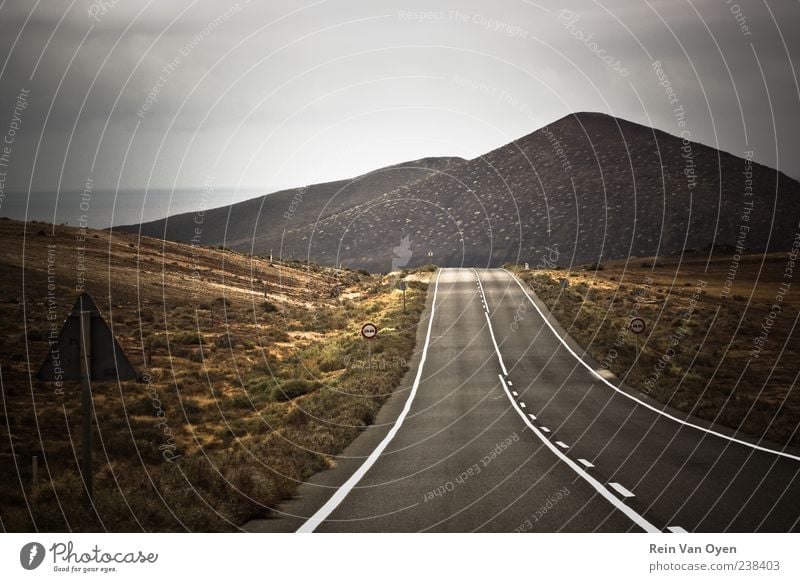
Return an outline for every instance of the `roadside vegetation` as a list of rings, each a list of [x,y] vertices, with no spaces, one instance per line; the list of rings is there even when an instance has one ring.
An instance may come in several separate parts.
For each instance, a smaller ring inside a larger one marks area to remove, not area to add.
[[[396,275],[382,276],[324,268],[300,262],[273,262],[230,251],[137,238],[133,235],[90,231],[86,241],[87,287],[141,377],[137,381],[93,384],[96,425],[94,435],[95,507],[86,509],[79,465],[81,459],[79,384],[65,383],[62,391],[34,377],[48,347],[47,244],[56,245],[55,298],[59,325],[75,301],[76,229],[29,223],[24,265],[20,253],[11,252],[0,259],[5,277],[0,283],[0,320],[7,338],[0,349],[3,386],[0,463],[5,478],[0,486],[0,524],[4,531],[232,531],[254,518],[264,517],[312,474],[335,465],[335,457],[372,422],[381,406],[400,382],[414,351],[417,324],[425,305],[428,273],[409,277],[404,313]],[[0,220],[0,239],[7,250],[20,246],[23,223]],[[380,330],[369,351],[358,331],[369,320]],[[33,485],[32,460],[35,455],[39,466],[38,484]]]
[[[800,446],[800,395],[797,380],[800,373],[800,342],[796,325],[800,303],[797,291],[784,285],[789,256],[785,252],[765,256],[746,256],[735,262],[731,256],[714,256],[706,266],[707,256],[666,259],[632,259],[564,270],[560,269],[515,270],[547,305],[562,326],[600,365],[637,390],[675,408],[752,436],[782,444]],[[647,329],[637,337],[627,328],[635,316],[645,320]]]

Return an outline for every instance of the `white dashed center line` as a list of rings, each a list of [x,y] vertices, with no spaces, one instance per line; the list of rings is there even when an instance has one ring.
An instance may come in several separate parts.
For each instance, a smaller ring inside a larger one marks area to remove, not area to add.
[[[568,445],[561,441],[556,441],[556,445],[557,445],[563,449],[567,449],[569,448]]]
[[[667,528],[668,531],[672,533],[689,533],[685,529],[679,526],[671,526]]]
[[[620,484],[615,482],[610,482],[609,485],[611,487],[621,495],[627,498],[634,497],[635,495]]]
[[[580,462],[584,467],[589,468],[594,468],[594,465],[585,459],[579,457],[578,462]]]

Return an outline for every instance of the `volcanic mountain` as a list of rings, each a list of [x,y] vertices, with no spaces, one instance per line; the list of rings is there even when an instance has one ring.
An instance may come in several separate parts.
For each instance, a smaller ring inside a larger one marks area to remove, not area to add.
[[[506,262],[538,264],[549,261],[564,265],[640,256],[663,256],[724,246],[759,252],[791,248],[800,218],[800,183],[775,170],[739,157],[647,127],[599,113],[576,113],[475,159],[431,158],[380,169],[357,178],[280,192],[205,212],[199,227],[194,213],[119,229],[173,240],[226,246],[259,254],[279,253],[283,256],[385,272],[393,268],[433,263],[444,266],[497,266]]]

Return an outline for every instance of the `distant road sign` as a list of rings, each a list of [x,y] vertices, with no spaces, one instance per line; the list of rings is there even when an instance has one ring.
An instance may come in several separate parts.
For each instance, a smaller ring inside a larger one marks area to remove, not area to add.
[[[361,334],[364,338],[369,339],[374,339],[377,335],[378,330],[374,323],[365,323],[361,329]]]
[[[642,318],[636,317],[631,320],[629,324],[629,328],[633,333],[638,334],[642,333],[646,328],[645,322]]]
[[[405,291],[407,288],[407,282],[404,280],[400,280],[397,284],[397,288],[402,291]]]

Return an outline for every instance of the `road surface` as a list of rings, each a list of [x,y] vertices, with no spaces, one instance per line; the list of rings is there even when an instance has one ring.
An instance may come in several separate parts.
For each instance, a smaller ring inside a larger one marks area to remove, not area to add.
[[[521,532],[798,531],[800,527],[800,459],[791,452],[778,453],[722,429],[670,410],[640,394],[605,383],[580,360],[578,347],[564,341],[534,304],[541,305],[514,276],[503,270],[441,269],[430,289],[426,317],[420,325],[418,353],[406,380],[381,411],[374,428],[364,433],[346,450],[336,469],[321,473],[299,488],[297,497],[280,508],[274,518],[249,523],[251,531],[354,532]]]

